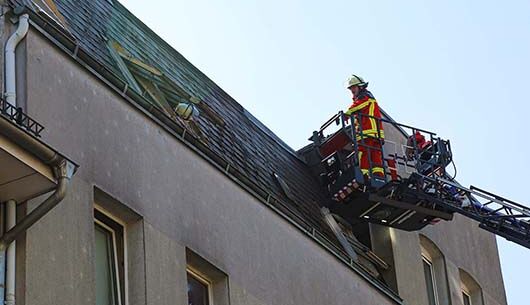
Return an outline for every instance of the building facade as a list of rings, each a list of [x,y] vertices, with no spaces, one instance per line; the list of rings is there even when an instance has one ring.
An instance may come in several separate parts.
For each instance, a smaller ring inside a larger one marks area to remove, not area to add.
[[[325,195],[301,156],[287,146],[211,80],[164,42],[115,0],[8,1],[3,5],[2,38],[4,43],[18,27],[20,16],[29,15],[29,30],[16,49],[17,105],[44,127],[41,140],[78,163],[79,168],[71,180],[66,198],[19,237],[16,246],[16,304],[118,304],[123,305],[146,304],[314,304],[505,305],[506,301],[495,237],[479,229],[473,221],[458,216],[452,221],[430,226],[419,232],[407,232],[375,225],[366,225],[365,235],[358,237],[366,247],[360,263],[350,260],[323,221],[317,203]],[[43,196],[18,204],[17,217],[19,221],[42,203]],[[407,141],[405,136],[390,129],[386,134],[397,142]],[[186,105],[199,109],[193,120],[186,120],[191,113]]]

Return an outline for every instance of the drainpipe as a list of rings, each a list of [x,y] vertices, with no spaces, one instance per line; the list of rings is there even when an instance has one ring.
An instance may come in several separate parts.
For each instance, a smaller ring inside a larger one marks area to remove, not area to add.
[[[4,95],[7,102],[17,107],[16,90],[16,62],[15,51],[18,44],[27,34],[29,27],[29,14],[20,15],[17,29],[9,38],[5,46],[5,75],[5,89],[6,91]],[[15,273],[16,243],[14,242],[9,244],[8,243],[6,263],[6,282],[5,291],[6,289],[5,302],[6,305],[15,305]],[[8,231],[12,229],[16,223],[16,202],[10,200],[7,204],[7,217],[6,222]],[[4,249],[0,249],[0,252],[4,253]],[[4,266],[2,262],[0,266]]]
[[[49,147],[15,126],[7,120],[0,119],[0,133],[7,137],[22,148],[30,152],[44,163],[52,168],[57,182],[55,192],[16,224],[16,203],[12,200],[8,202],[6,212],[7,216],[7,231],[0,238],[0,302],[10,305],[15,305],[15,239],[29,228],[64,199],[70,180],[77,168],[76,165]],[[16,106],[16,81],[15,50],[17,45],[27,34],[29,27],[29,16],[26,14],[19,16],[19,26],[8,40],[5,47],[5,90],[4,95],[7,102]]]
[[[25,37],[29,29],[29,14],[22,14],[19,18],[18,26],[16,30],[9,38],[5,46],[5,91],[4,96],[7,102],[17,107],[16,94],[16,82],[15,51],[16,47],[21,40]]]
[[[5,296],[5,305],[15,305],[15,280],[16,258],[16,241],[12,241],[14,242],[9,243],[7,249],[6,271]],[[13,200],[9,200],[6,204],[6,229],[11,230],[15,226],[16,222],[16,202]],[[2,248],[1,250],[3,253],[4,251]]]
[[[0,275],[1,286],[0,293],[0,300],[8,300],[5,297],[5,286],[13,287],[11,283],[5,283],[4,281],[6,277],[6,270],[12,269],[14,268],[5,268],[5,262],[4,257],[5,249],[2,249],[1,252],[2,258],[1,262]],[[17,220],[16,219],[16,215],[7,215],[5,217],[7,221],[6,226],[6,230],[8,230],[15,226],[13,219]],[[10,214],[13,214],[14,211],[16,211],[16,202],[13,200],[8,200],[6,203],[6,211],[9,211]],[[15,244],[15,242],[8,247],[7,251],[9,256],[12,251]],[[15,262],[13,260],[12,265],[15,265]],[[7,278],[11,278],[10,274]],[[8,290],[11,291],[11,289]]]
[[[16,30],[7,41],[5,48],[5,72],[4,76],[5,80],[5,91],[4,96],[7,102],[17,107],[16,84],[15,50],[18,44],[26,35],[29,29],[28,14],[24,14],[18,18],[18,26]],[[15,305],[15,290],[16,242],[11,242],[3,245],[0,249],[0,268],[4,269],[0,273],[5,276],[5,288],[2,282],[0,295],[7,305]],[[8,232],[14,229],[17,220],[16,211],[16,202],[13,200],[8,200],[6,210],[6,228]],[[4,276],[0,280],[4,283]],[[7,260],[7,266],[4,261],[4,260]]]
[[[60,202],[64,199],[71,178],[75,170],[76,166],[67,160],[63,159],[60,166],[55,168],[55,174],[58,180],[58,184],[55,192],[20,221],[16,225],[8,219],[8,231],[0,237],[0,267],[7,265],[5,272],[5,287],[4,284],[4,267],[0,271],[0,296],[5,296],[5,305],[15,305],[15,241],[19,234],[24,232],[52,209]],[[16,211],[15,202],[14,200],[8,201],[8,216],[15,218],[14,211]],[[14,225],[10,229],[10,225]]]
[[[24,232],[63,200],[66,195],[68,186],[75,169],[75,165],[64,159],[60,166],[56,168],[55,173],[58,180],[58,184],[55,192],[51,195],[42,203],[34,209],[12,228],[7,231],[0,239],[0,251],[5,250],[10,243],[14,242],[20,233]]]

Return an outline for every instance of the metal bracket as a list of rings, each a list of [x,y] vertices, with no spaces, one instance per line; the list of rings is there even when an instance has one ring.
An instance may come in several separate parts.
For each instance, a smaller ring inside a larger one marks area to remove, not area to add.
[[[63,159],[60,164],[52,169],[54,170],[54,174],[57,179],[62,178],[64,178],[71,179],[71,178],[75,172],[76,168],[76,165],[69,161],[65,159]]]

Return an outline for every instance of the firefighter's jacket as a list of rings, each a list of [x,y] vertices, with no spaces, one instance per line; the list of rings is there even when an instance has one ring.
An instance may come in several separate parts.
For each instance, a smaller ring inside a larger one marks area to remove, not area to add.
[[[345,113],[347,115],[354,115],[354,124],[356,125],[357,135],[357,140],[361,139],[360,133],[362,130],[362,138],[370,137],[384,139],[384,132],[381,120],[381,113],[378,104],[372,93],[367,90],[362,90],[359,94],[359,96],[353,100],[353,103]],[[357,116],[360,112],[361,116]]]

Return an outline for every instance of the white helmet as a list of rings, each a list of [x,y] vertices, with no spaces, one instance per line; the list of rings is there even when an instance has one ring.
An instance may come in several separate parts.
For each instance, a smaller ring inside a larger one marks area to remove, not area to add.
[[[348,79],[346,84],[346,88],[349,88],[353,86],[359,86],[364,87],[368,86],[368,82],[366,82],[360,77],[352,74]]]
[[[199,112],[197,108],[193,104],[189,103],[180,103],[176,106],[175,111],[178,116],[187,121],[187,120],[191,120],[196,118],[199,116]]]

